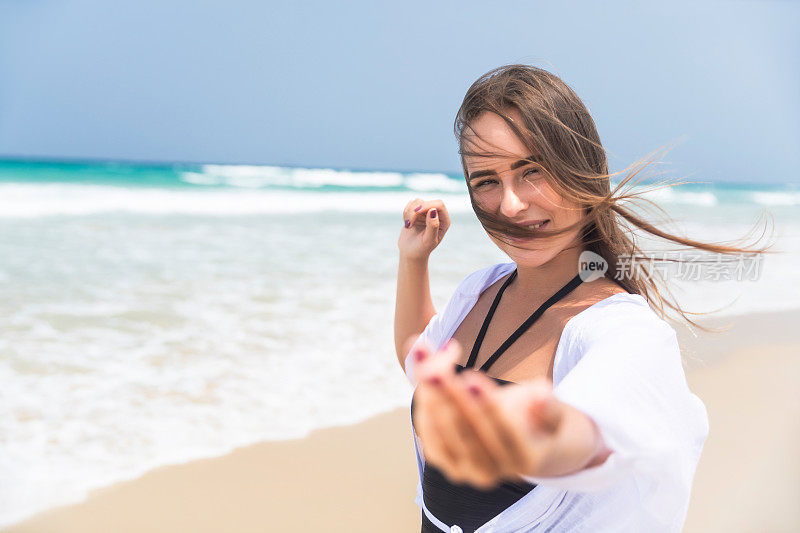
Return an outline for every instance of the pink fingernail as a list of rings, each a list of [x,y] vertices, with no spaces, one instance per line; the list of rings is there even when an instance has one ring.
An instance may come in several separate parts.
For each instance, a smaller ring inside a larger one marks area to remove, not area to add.
[[[426,357],[426,353],[422,350],[419,349],[415,351],[414,355],[417,362],[422,362]]]
[[[408,228],[410,227],[410,220],[405,220],[405,227]]]
[[[414,210],[414,212],[418,212],[421,208],[421,204],[420,206],[417,206]]]
[[[439,387],[442,383],[441,379],[437,376],[433,376],[428,379],[428,382],[432,385]]]
[[[437,213],[436,209],[432,209],[430,212],[430,214],[431,218],[435,218],[437,217]]]
[[[476,386],[472,385],[468,387],[469,392],[474,396],[476,397],[480,397],[482,395],[482,391]]]

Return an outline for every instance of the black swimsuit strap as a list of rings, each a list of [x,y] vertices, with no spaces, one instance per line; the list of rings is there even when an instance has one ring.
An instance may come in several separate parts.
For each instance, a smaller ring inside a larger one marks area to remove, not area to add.
[[[579,273],[560,289],[537,309],[497,350],[481,367],[480,370],[486,372],[509,347],[530,328],[533,324],[547,309],[567,295],[583,282]],[[477,337],[468,361],[466,368],[474,368],[479,351],[492,318],[504,291],[516,276],[516,268],[497,293]]]
[[[464,367],[469,368],[474,368],[479,350],[491,320],[499,303],[501,297],[508,286],[517,274],[516,268],[503,284],[495,297],[479,332],[467,363]]]

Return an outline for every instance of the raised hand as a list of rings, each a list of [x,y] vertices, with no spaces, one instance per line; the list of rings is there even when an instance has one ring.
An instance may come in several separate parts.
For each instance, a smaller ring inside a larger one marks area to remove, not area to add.
[[[403,212],[404,227],[400,235],[398,242],[401,258],[416,260],[417,259],[426,259],[442,240],[450,225],[450,218],[446,208],[441,200],[425,201],[418,199],[414,199],[407,204]]]

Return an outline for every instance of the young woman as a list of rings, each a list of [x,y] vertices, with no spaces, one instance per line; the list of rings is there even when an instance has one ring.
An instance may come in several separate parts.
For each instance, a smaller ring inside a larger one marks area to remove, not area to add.
[[[630,232],[630,226],[684,246],[728,255],[754,251],[697,242],[660,231],[624,204],[637,196],[619,192],[640,169],[632,171],[612,193],[606,158],[591,116],[575,93],[559,78],[534,66],[512,65],[490,71],[472,84],[457,115],[455,128],[472,207],[491,239],[513,261],[478,270],[462,281],[443,312],[437,314],[431,301],[427,267],[429,255],[441,241],[451,222],[443,202],[414,200],[407,205],[399,243],[400,255],[394,337],[399,361],[415,388],[411,411],[420,480],[416,500],[422,511],[422,531],[508,532],[541,531],[679,531],[685,519],[693,477],[708,430],[706,408],[687,386],[675,333],[665,320],[665,304],[693,323],[657,283],[654,270],[629,260],[643,255]]]

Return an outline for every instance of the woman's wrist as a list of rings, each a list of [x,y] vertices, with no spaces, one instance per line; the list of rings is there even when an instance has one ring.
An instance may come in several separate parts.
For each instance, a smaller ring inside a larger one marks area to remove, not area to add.
[[[593,433],[593,451],[589,459],[583,469],[601,465],[607,458],[610,455],[611,451],[607,446],[597,425],[593,420],[589,419]]]
[[[612,451],[607,447],[598,427],[590,417],[581,411],[568,405],[562,404],[564,411],[561,418],[561,424],[551,440],[542,450],[541,456],[542,460],[535,473],[526,473],[527,476],[537,478],[556,477],[576,474],[582,470],[602,464]]]
[[[403,265],[414,268],[427,268],[429,259],[429,254],[418,256],[412,256],[405,254],[401,253],[399,261],[401,265]]]

